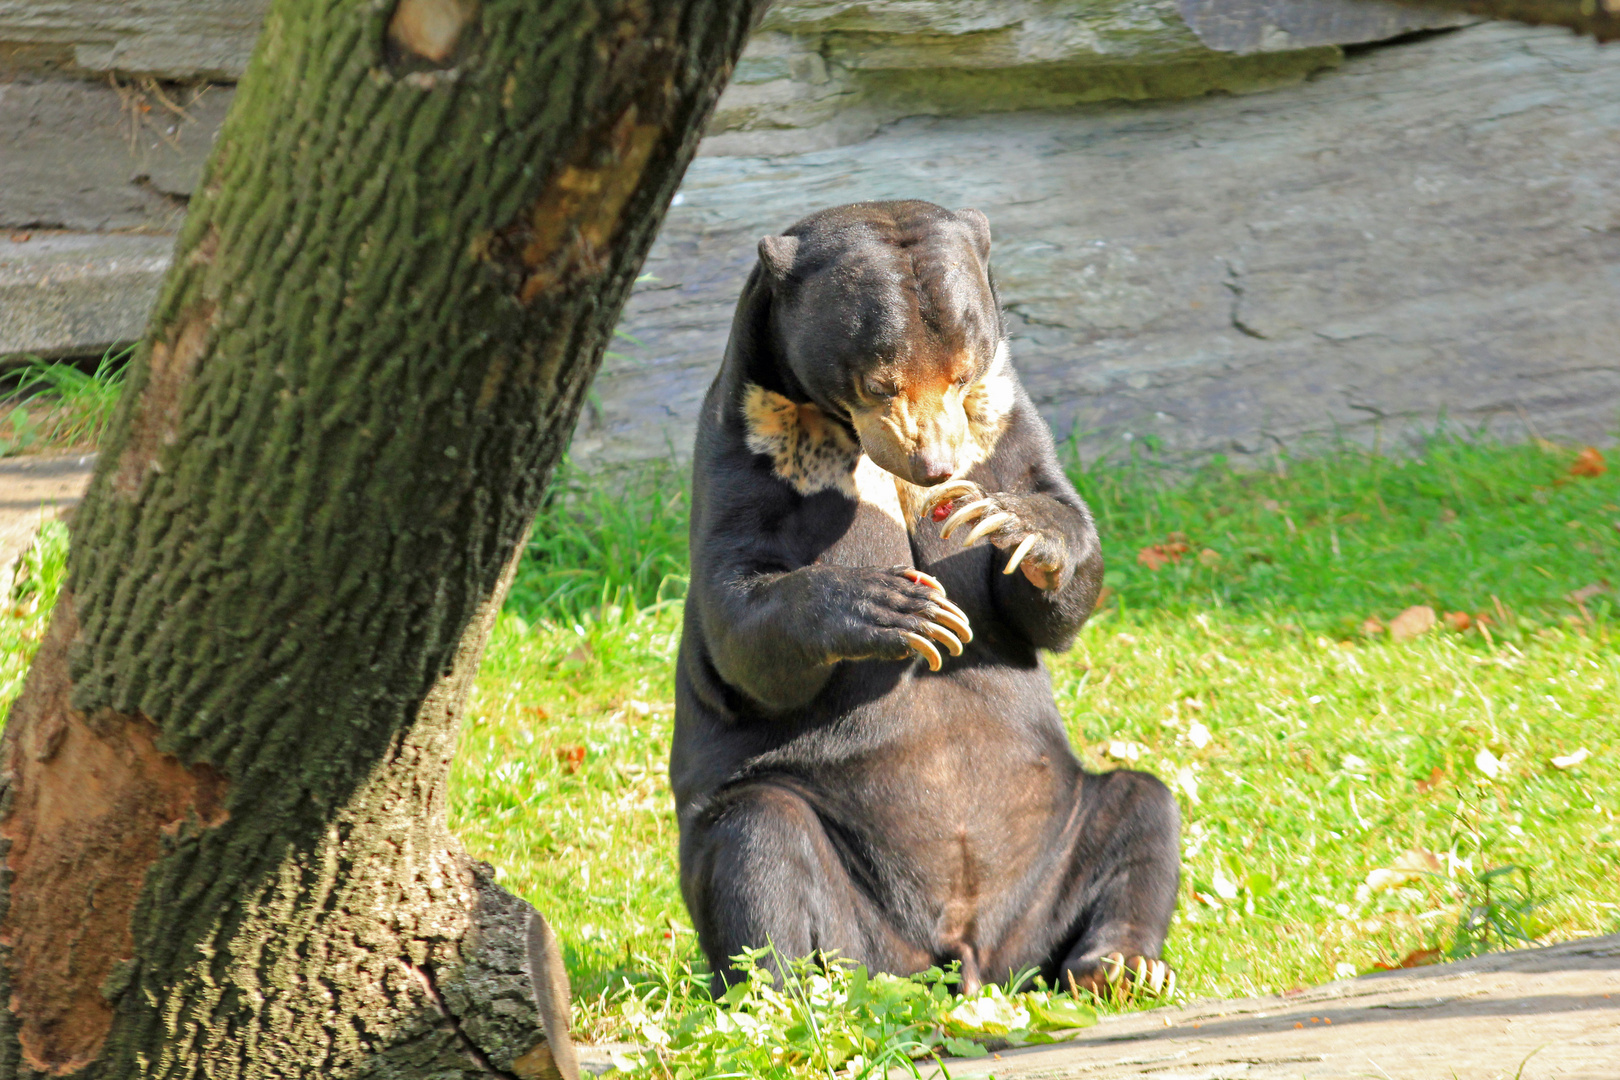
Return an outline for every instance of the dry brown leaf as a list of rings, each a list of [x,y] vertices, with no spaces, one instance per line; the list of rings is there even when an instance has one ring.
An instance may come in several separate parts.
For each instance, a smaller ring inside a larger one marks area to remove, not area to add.
[[[1371,636],[1382,634],[1386,628],[1382,621],[1375,616],[1370,616],[1360,624],[1360,630],[1363,634]]]
[[[1435,948],[1414,950],[1406,955],[1402,960],[1395,964],[1390,964],[1382,962],[1374,962],[1374,968],[1385,971],[1412,968],[1431,965],[1439,962],[1442,956],[1442,950]]]
[[[1474,620],[1467,612],[1446,612],[1442,617],[1448,629],[1458,632],[1465,632],[1472,628]]]
[[[1579,605],[1606,591],[1609,587],[1604,583],[1593,583],[1568,593],[1568,599],[1573,603]]]
[[[1589,477],[1596,477],[1602,475],[1606,472],[1606,465],[1603,455],[1595,447],[1587,446],[1580,451],[1575,460],[1569,467],[1569,473],[1576,476]]]
[[[1391,867],[1376,868],[1367,875],[1365,883],[1373,892],[1395,887],[1427,874],[1439,874],[1444,866],[1439,857],[1434,853],[1419,849],[1411,849],[1398,856]]]
[[[1404,969],[1431,965],[1439,962],[1442,955],[1442,950],[1438,948],[1413,950],[1403,958],[1399,966]]]
[[[1217,568],[1222,564],[1223,560],[1221,555],[1213,549],[1205,548],[1198,555],[1198,562],[1202,565],[1208,568]]]
[[[557,748],[555,754],[565,772],[571,774],[577,772],[586,759],[586,747],[582,745]]]
[[[1435,611],[1427,605],[1415,605],[1405,610],[1390,621],[1389,630],[1392,639],[1399,641],[1413,639],[1431,631],[1436,626],[1437,618]]]
[[[1418,781],[1415,786],[1418,793],[1426,793],[1437,787],[1444,779],[1446,775],[1445,770],[1439,766],[1435,766],[1426,780]]]
[[[1138,550],[1137,562],[1156,572],[1165,565],[1178,562],[1189,549],[1189,545],[1183,541],[1172,540],[1165,543],[1152,545]]]

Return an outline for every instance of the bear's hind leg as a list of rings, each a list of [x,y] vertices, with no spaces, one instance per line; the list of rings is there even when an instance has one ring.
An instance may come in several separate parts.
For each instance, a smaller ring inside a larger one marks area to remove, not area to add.
[[[745,949],[772,946],[782,960],[833,952],[876,971],[908,971],[927,967],[928,955],[903,943],[874,902],[859,888],[816,811],[803,796],[786,787],[762,781],[725,791],[682,840],[681,871],[683,892],[712,972],[716,995],[738,977],[729,960]]]
[[[1084,778],[1080,793],[1082,822],[1070,866],[1070,896],[1077,902],[1077,920],[1059,965],[1059,985],[1106,995],[1123,980],[1143,983],[1155,996],[1173,985],[1173,975],[1160,958],[1180,879],[1179,812],[1174,797],[1162,782],[1146,773],[1122,770]]]

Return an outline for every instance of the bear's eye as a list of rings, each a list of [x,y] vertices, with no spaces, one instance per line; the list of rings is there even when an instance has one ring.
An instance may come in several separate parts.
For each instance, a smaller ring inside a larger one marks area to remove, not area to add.
[[[864,388],[867,395],[875,399],[884,400],[894,397],[898,390],[894,384],[885,380],[869,378],[864,382]]]

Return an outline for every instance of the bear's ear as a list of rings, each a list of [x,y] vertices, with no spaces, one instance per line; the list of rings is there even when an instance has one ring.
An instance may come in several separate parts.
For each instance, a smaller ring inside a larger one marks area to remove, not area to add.
[[[799,238],[791,236],[774,235],[762,238],[759,243],[758,250],[760,262],[770,276],[778,280],[785,278],[790,271],[799,245]]]
[[[991,243],[990,223],[986,215],[977,209],[969,208],[962,208],[955,211],[955,216],[969,228],[981,261],[988,263]]]

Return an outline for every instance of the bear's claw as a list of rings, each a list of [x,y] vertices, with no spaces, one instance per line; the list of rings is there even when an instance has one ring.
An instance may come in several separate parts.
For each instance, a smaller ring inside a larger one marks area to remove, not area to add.
[[[1133,1000],[1168,1000],[1174,996],[1176,981],[1175,971],[1162,960],[1138,956],[1127,958],[1117,951],[1099,958],[1095,968],[1089,973],[1078,975],[1072,970],[1064,973],[1069,992],[1077,997],[1089,993],[1100,999],[1121,1003]]]

